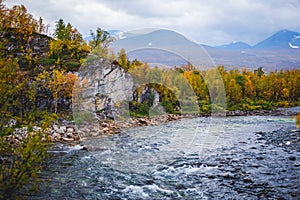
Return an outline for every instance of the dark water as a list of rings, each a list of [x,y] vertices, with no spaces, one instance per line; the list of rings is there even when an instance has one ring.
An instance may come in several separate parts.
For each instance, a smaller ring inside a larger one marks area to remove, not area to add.
[[[108,135],[84,142],[85,144],[102,148],[92,152],[77,150],[81,147],[56,146],[53,150],[46,169],[43,173],[44,179],[51,178],[50,182],[42,187],[42,191],[28,199],[300,199],[300,151],[299,146],[300,140],[299,133],[294,133],[290,130],[295,129],[295,122],[289,117],[267,117],[249,116],[247,117],[233,117],[213,119],[208,118],[186,119],[152,127],[139,127],[123,131],[123,133],[116,135]]]

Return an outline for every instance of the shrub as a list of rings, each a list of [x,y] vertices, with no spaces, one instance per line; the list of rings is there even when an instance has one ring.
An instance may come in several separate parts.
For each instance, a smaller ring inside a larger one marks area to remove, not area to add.
[[[270,102],[263,100],[258,100],[256,103],[256,105],[258,105],[262,106],[262,109],[269,110],[273,109],[272,108],[272,104]]]
[[[273,104],[275,105],[273,106],[278,107],[282,107],[286,108],[290,106],[290,103],[287,101],[281,101]]]
[[[50,65],[54,65],[56,61],[55,59],[47,58],[40,58],[38,61],[38,63],[44,66]]]
[[[22,196],[27,195],[31,192],[37,191],[39,187],[40,180],[38,176],[42,168],[42,161],[46,158],[47,154],[46,150],[48,146],[47,137],[46,133],[42,131],[31,131],[26,137],[21,140],[19,139],[16,144],[16,136],[11,135],[11,137],[5,136],[0,137],[0,181],[0,199],[18,199]]]

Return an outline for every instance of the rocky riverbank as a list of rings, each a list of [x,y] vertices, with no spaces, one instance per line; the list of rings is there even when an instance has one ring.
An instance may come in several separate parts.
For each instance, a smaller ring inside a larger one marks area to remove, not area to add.
[[[61,125],[55,124],[51,126],[51,140],[54,142],[70,142],[84,140],[87,138],[100,136],[104,134],[113,134],[120,133],[121,130],[130,128],[138,126],[154,126],[171,121],[177,120],[181,118],[181,115],[169,114],[157,116],[152,117],[132,118],[122,121],[105,120],[101,121],[97,124],[93,124],[93,126],[87,124],[87,125],[77,129],[77,126],[70,122],[66,122]]]
[[[240,110],[228,111],[226,112],[226,116],[295,116],[297,113],[297,111],[289,108],[274,108],[276,109],[266,110],[252,110],[244,111]]]
[[[183,115],[171,114],[165,114],[157,116],[136,118],[130,118],[126,120],[117,122],[112,120],[100,121],[99,124],[91,126],[87,125],[79,129],[73,124],[67,123],[61,126],[57,125],[53,125],[51,129],[51,137],[52,141],[59,142],[66,142],[83,140],[90,137],[96,137],[105,134],[113,134],[121,132],[121,130],[138,126],[154,126],[171,121],[178,120],[182,118],[208,117],[211,115],[205,114],[194,115],[190,114]],[[263,110],[243,111],[239,110],[233,111],[227,111],[225,116],[296,116],[298,110],[277,108],[272,110]]]
[[[150,117],[132,118],[122,121],[118,121],[108,120],[100,121],[97,125],[93,124],[93,126],[87,125],[79,128],[72,122],[66,121],[58,122],[54,124],[46,131],[49,136],[50,141],[54,142],[65,143],[77,143],[88,138],[100,136],[104,134],[114,134],[119,133],[123,130],[134,127],[139,126],[154,126],[171,121],[178,120],[182,118],[209,117],[210,116],[206,114],[192,115],[163,114],[165,115],[154,116]],[[240,110],[232,111],[227,111],[225,116],[296,116],[297,112],[297,109],[287,109],[277,108],[279,109],[267,110],[241,111]],[[21,140],[28,135],[28,128],[17,128],[14,134],[9,136],[8,138],[11,142],[16,143]],[[34,127],[33,131],[37,131],[41,128]]]
[[[120,133],[122,129],[132,128],[138,126],[153,126],[170,121],[181,119],[181,115],[169,114],[164,115],[151,117],[131,118],[125,121],[118,122],[111,120],[100,121],[97,125],[93,123],[93,126],[87,125],[80,128],[73,122],[62,120],[53,124],[49,129],[43,130],[39,127],[34,126],[32,130],[29,131],[27,127],[16,128],[12,135],[7,136],[7,140],[8,140],[12,143],[16,144],[20,141],[24,140],[30,133],[44,132],[44,137],[42,138],[44,141],[49,140],[55,143],[77,143],[88,138],[100,136],[104,134],[113,134]]]

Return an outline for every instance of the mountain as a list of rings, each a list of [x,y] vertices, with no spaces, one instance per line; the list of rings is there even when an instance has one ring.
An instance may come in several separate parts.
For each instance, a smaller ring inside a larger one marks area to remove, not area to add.
[[[264,40],[256,44],[253,48],[262,49],[288,49],[293,48],[291,49],[299,48],[300,38],[300,33],[287,30],[282,30],[278,32]]]
[[[152,63],[160,64],[166,66],[170,66],[186,64],[190,61],[197,65],[212,66],[213,64],[212,60],[207,54],[203,46],[189,40],[182,35],[174,31],[165,29],[161,29],[143,34],[139,34],[135,36],[117,40],[111,45],[116,53],[123,48],[126,50],[127,54],[130,59],[138,59],[145,62]],[[176,60],[180,61],[176,65]]]
[[[238,42],[234,42],[227,44],[219,46],[216,46],[216,48],[224,49],[229,50],[239,50],[248,49],[252,47],[248,44],[240,41]]]
[[[239,41],[241,42],[233,42],[228,44],[217,46],[216,47],[216,48],[230,50],[241,50],[253,48],[254,49],[296,49],[300,48],[300,33],[292,31],[286,30],[286,29],[278,32],[269,37],[253,46],[253,47],[246,43]]]
[[[186,39],[184,36],[174,31],[162,29],[158,30],[156,30],[149,33],[136,35],[136,36],[127,37],[123,39],[117,40],[112,46],[118,49],[119,48],[126,47],[127,49],[132,48],[130,49],[143,48],[155,47],[160,48],[166,48],[171,46],[176,47],[180,47],[195,46],[199,46],[199,45]],[[128,33],[124,33],[125,36]]]
[[[290,44],[289,42],[289,46],[294,49],[299,49],[300,47],[300,36],[296,36]]]
[[[167,67],[180,66],[190,62],[195,65],[203,67],[205,69],[219,65],[223,65],[228,68],[234,67],[253,68],[263,67],[265,71],[271,71],[283,69],[298,68],[300,67],[300,51],[298,47],[300,46],[300,37],[299,33],[285,30],[281,31],[252,47],[244,42],[238,42],[216,47],[213,47],[201,44],[201,45],[189,40],[181,34],[171,30],[161,29],[157,30],[145,30],[126,33],[128,32],[123,32],[123,36],[127,36],[116,40],[112,45],[115,53],[119,52],[123,47],[125,49],[130,60],[137,59],[152,65],[162,66]]]

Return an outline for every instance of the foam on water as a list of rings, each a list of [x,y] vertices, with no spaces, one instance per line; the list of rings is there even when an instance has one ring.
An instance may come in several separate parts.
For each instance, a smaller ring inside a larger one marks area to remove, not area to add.
[[[262,147],[256,138],[256,132],[269,132],[286,127],[295,126],[289,117],[264,117],[248,116],[246,117],[232,117],[226,118],[225,126],[216,125],[205,132],[206,118],[196,119],[186,119],[180,125],[175,122],[168,123],[168,129],[157,127],[138,127],[117,135],[111,135],[83,142],[88,145],[105,148],[105,151],[79,151],[83,147],[79,145],[70,147],[63,145],[56,145],[52,151],[55,156],[51,156],[51,160],[48,171],[44,176],[52,179],[49,185],[50,190],[35,198],[44,200],[77,198],[94,199],[209,199],[228,195],[234,199],[241,199],[238,193],[234,190],[228,189],[233,187],[239,190],[239,186],[231,185],[230,179],[245,184],[241,173],[245,174],[239,165],[248,164],[248,160],[253,158],[256,164],[262,163],[259,168],[248,168],[247,171],[253,171],[252,175],[256,177],[256,170],[261,170],[265,166],[264,161],[273,156],[278,157],[279,153],[271,148],[265,154],[259,151]],[[190,127],[197,128],[197,135],[190,134]],[[254,194],[245,192],[242,194],[244,199]],[[261,153],[262,161],[255,158],[257,153]],[[224,169],[228,171],[228,177],[223,179]],[[243,156],[230,160],[236,154]],[[209,149],[203,153],[200,149]],[[221,184],[219,180],[224,181],[225,185]],[[231,165],[237,166],[234,170]],[[290,160],[285,158],[289,162],[295,162]],[[271,164],[275,160],[271,159]],[[233,176],[235,172],[238,176]],[[58,191],[54,193],[50,191]]]
[[[73,151],[77,151],[82,149],[83,147],[80,145],[68,146],[60,144],[52,148],[52,150],[47,151],[50,153],[69,153]]]
[[[126,187],[123,191],[124,193],[128,193],[135,196],[139,198],[146,198],[150,196],[146,193],[144,191],[143,187],[139,186],[130,185]]]

